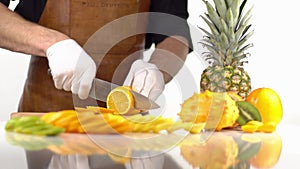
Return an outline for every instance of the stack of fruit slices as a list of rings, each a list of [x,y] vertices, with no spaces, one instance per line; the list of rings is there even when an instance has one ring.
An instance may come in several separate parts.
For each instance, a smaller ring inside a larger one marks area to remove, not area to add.
[[[234,128],[239,127],[246,132],[253,132],[257,131],[270,132],[274,131],[282,116],[282,109],[280,99],[276,92],[268,88],[254,90],[245,101],[238,95],[231,92],[221,93],[211,92],[207,90],[199,94],[195,94],[183,102],[181,111],[177,114],[181,117],[179,121],[175,121],[171,118],[158,117],[151,115],[132,114],[134,101],[130,95],[132,93],[127,91],[132,89],[122,86],[111,91],[110,96],[114,96],[114,92],[118,92],[118,95],[122,94],[125,96],[117,97],[107,103],[109,108],[89,106],[85,108],[78,108],[75,110],[64,110],[56,112],[49,112],[40,117],[36,116],[29,116],[13,118],[6,123],[6,130],[28,134],[41,135],[57,135],[63,132],[72,133],[93,133],[100,134],[133,133],[157,133],[166,132],[171,133],[177,130],[183,129],[191,133],[199,133],[204,129],[214,129],[219,131],[225,128]],[[128,104],[115,104],[121,101],[119,100],[123,98],[122,103]],[[113,106],[108,104],[114,104]]]

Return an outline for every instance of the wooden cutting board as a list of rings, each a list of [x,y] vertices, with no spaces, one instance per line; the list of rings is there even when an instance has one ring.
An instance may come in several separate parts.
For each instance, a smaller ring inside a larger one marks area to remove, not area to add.
[[[27,116],[41,116],[45,114],[46,113],[36,112],[14,112],[10,114],[10,118],[18,117]]]

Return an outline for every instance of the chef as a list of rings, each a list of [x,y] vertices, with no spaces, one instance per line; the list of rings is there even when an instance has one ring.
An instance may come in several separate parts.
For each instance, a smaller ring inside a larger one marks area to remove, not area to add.
[[[20,0],[14,11],[8,10],[9,0],[0,0],[0,47],[13,51],[31,55],[30,65],[22,96],[19,105],[19,111],[26,112],[42,112],[57,111],[65,109],[75,109],[72,96],[76,95],[81,99],[87,99],[94,78],[100,78],[123,86],[125,81],[140,93],[152,99],[157,99],[162,92],[166,83],[178,72],[191,49],[191,40],[188,25],[186,21],[188,17],[187,6],[187,0],[47,0]],[[180,18],[185,22],[172,22],[166,17],[153,17],[149,14],[147,19],[137,19],[128,24],[124,23],[110,30],[105,38],[93,38],[97,41],[89,41],[93,35],[104,27],[123,17],[146,12],[155,12]],[[120,33],[133,28],[140,30],[145,29],[145,34],[134,34],[124,38],[111,45],[110,41]],[[149,60],[143,59],[143,50],[149,48],[154,44],[155,48]],[[158,33],[167,29],[167,33]],[[105,103],[99,103],[99,106],[105,106]],[[51,69],[51,77],[47,71]],[[146,32],[150,29],[156,31]]]

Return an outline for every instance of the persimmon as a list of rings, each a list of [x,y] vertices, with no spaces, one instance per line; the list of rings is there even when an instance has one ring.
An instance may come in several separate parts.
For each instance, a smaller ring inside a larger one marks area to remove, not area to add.
[[[266,123],[273,122],[277,124],[281,121],[283,113],[283,110],[281,100],[279,96],[273,89],[269,88],[258,88],[254,90],[253,90],[245,100],[253,104],[259,111],[261,115],[262,121],[264,123]]]

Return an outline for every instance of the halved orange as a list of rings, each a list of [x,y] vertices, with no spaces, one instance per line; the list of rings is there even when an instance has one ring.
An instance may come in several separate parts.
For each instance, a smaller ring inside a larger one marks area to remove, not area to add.
[[[116,111],[117,114],[125,114],[127,115],[132,114],[136,114],[140,112],[140,111],[134,108],[134,98],[131,92],[131,87],[125,86],[119,86],[111,91],[108,96],[107,99],[107,103],[106,101],[107,107],[108,109],[112,109]]]

